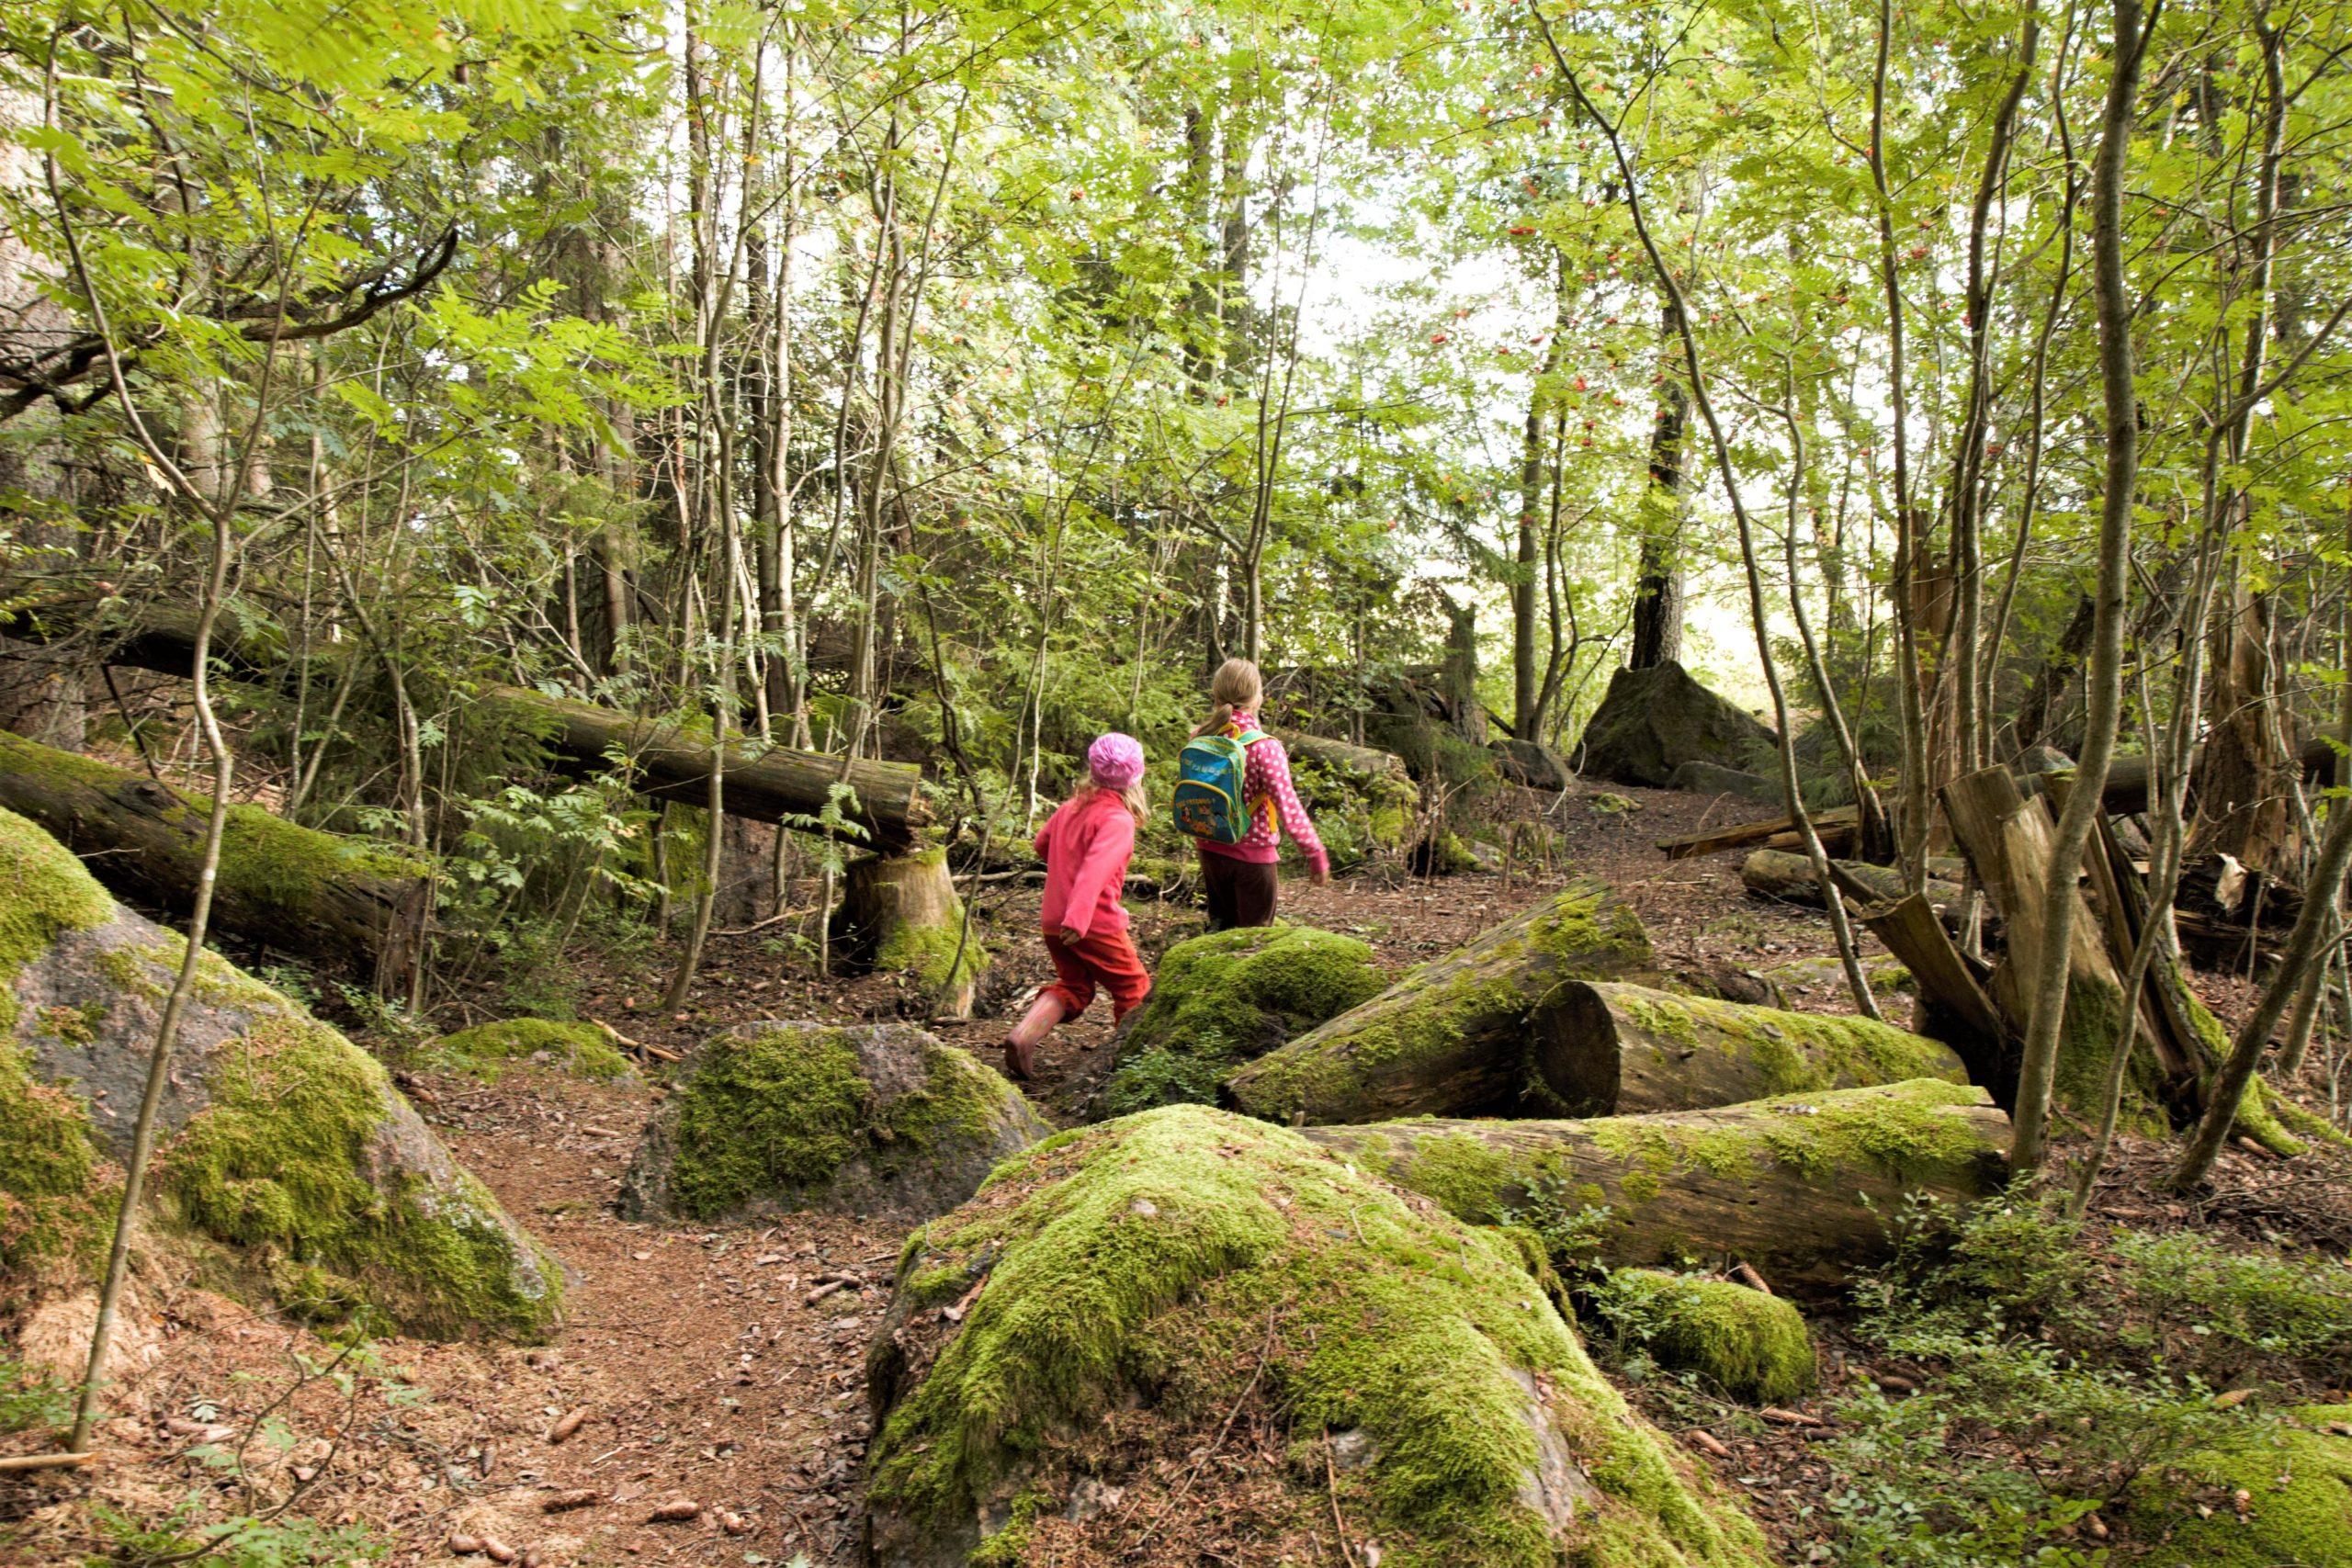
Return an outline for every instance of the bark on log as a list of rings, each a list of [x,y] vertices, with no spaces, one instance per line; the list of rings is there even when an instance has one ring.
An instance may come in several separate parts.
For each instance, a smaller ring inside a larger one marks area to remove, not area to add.
[[[413,941],[431,886],[424,867],[395,848],[300,827],[251,805],[232,805],[220,855],[211,917],[218,929],[390,991],[404,987],[414,960]],[[127,901],[182,917],[194,907],[210,801],[96,761],[0,733],[0,806],[30,818],[76,852],[103,885]]]
[[[1782,833],[1794,831],[1794,819],[1783,814],[1764,818],[1728,824],[1657,840],[1655,846],[1671,861],[1763,842]],[[1841,828],[1850,834],[1858,819],[1858,809],[1850,806],[1816,814],[1814,818],[1816,830],[1827,845],[1829,830]]]
[[[1395,753],[1289,728],[1271,729],[1291,757],[1311,761],[1363,786],[1390,785],[1418,794],[1404,759]]]
[[[1747,891],[1761,897],[1818,908],[1825,903],[1808,857],[1770,848],[1754,852],[1741,864],[1740,878]],[[1849,897],[1872,903],[1891,903],[1905,896],[1902,875],[1895,869],[1840,859],[1832,863],[1842,875],[1840,886]],[[1958,903],[1961,889],[1948,882],[1929,881],[1927,891],[1930,901],[1940,908]]]
[[[1913,895],[1861,914],[1863,923],[1911,973],[1919,998],[1914,1021],[1918,1032],[1949,1044],[1966,1065],[1970,1080],[1985,1089],[2004,1112],[2014,1107],[2018,1070],[2018,1043],[1985,990],[1989,969],[1967,958],[1955,944],[1934,909],[1922,896]]]
[[[1630,983],[1570,984],[1533,1019],[1533,1071],[1568,1116],[1611,1116],[1729,1105],[1775,1095],[1938,1078],[1962,1085],[1968,1079],[1961,1059],[1945,1045],[1859,1016],[1806,1014],[1669,993]]]
[[[1649,940],[1638,918],[1608,886],[1579,878],[1558,895],[1422,968],[1363,1004],[1234,1072],[1222,1086],[1229,1106],[1275,1122],[1363,1122],[1394,1116],[1510,1111],[1528,1100],[1528,1020],[1571,981],[1635,977],[1656,967]]]
[[[730,746],[723,796],[726,813],[822,832],[885,851],[909,848],[929,818],[918,767],[861,760],[844,767],[840,758],[739,741]],[[697,807],[707,800],[712,757],[707,742],[672,720],[638,717],[590,704],[514,687],[490,687],[480,697],[493,719],[536,734],[561,770],[583,775],[605,773],[615,753],[624,757],[633,788],[650,796]],[[195,615],[151,605],[103,642],[105,662],[186,677],[192,669]],[[296,670],[274,627],[224,624],[212,641],[214,670],[225,678],[273,686],[289,682]],[[50,605],[34,624],[11,629],[19,637],[62,636],[91,618],[89,606]],[[842,812],[849,829],[816,828],[837,782],[846,782],[856,797]]]
[[[1474,1223],[1489,1224],[1552,1207],[1609,1211],[1594,1235],[1600,1262],[1610,1267],[1747,1262],[1777,1284],[1828,1285],[1886,1256],[1893,1237],[1887,1221],[1914,1191],[1962,1205],[1997,1194],[2007,1181],[2007,1119],[1977,1089],[1928,1080],[1665,1114],[1576,1121],[1419,1121],[1306,1129],[1304,1135]]]

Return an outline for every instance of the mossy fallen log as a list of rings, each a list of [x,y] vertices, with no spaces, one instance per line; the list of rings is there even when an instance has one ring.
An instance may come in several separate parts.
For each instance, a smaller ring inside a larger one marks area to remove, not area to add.
[[[404,986],[414,959],[413,945],[431,885],[423,864],[396,848],[303,828],[252,805],[232,805],[214,890],[212,920],[219,931],[390,990]],[[96,761],[0,732],[0,805],[33,820],[85,860],[101,883],[126,900],[179,916],[193,909],[211,801]]]
[[[1714,1390],[1749,1404],[1782,1404],[1811,1392],[1817,1375],[1815,1353],[1804,1317],[1793,1303],[1728,1280],[1644,1269],[1611,1270],[1593,1292],[1599,1316],[1617,1333],[1622,1345],[1638,1349],[1661,1367],[1693,1375]]]
[[[2000,1191],[2007,1179],[2007,1120],[1978,1089],[1927,1079],[1898,1085],[1785,1097],[1711,1110],[1577,1121],[1423,1120],[1307,1128],[1302,1135],[1478,1224],[1608,1211],[1586,1236],[1604,1266],[1712,1266],[1745,1260],[1775,1282],[1834,1283],[1887,1255],[1894,1238],[1889,1223],[1912,1193],[1962,1205]]]
[[[930,817],[919,767],[861,760],[854,761],[741,739],[730,743],[724,762],[723,810],[733,815],[852,840],[872,849],[899,850],[910,846]],[[480,715],[494,726],[536,737],[558,769],[593,776],[616,771],[645,795],[695,807],[705,804],[714,759],[707,732],[672,717],[639,717],[586,702],[495,684],[478,693]],[[197,620],[193,612],[150,604],[103,634],[105,662],[187,678],[192,671]],[[228,616],[216,628],[210,649],[214,670],[225,679],[286,688],[300,673],[280,630],[263,621]],[[54,603],[21,617],[10,635],[43,641],[91,626],[101,612],[89,604]],[[830,809],[836,784],[846,784],[852,796],[836,810]],[[317,670],[312,678],[332,681],[334,671]]]
[[[698,1050],[653,1118],[621,1185],[621,1212],[632,1219],[679,1218],[712,1223],[807,1211],[921,1219],[943,1213],[969,1198],[998,1161],[1047,1134],[1051,1129],[1012,1084],[967,1055],[911,1026],[767,1022],[718,1035]]]
[[[1354,938],[1303,926],[1233,929],[1195,937],[1170,947],[1155,967],[1152,995],[1124,1021],[1114,1040],[1114,1066],[1090,1105],[1090,1119],[1100,1120],[1172,1103],[1212,1103],[1226,1073],[1367,1000],[1386,987],[1391,977],[1367,944]]]
[[[1275,1122],[1362,1122],[1420,1114],[1502,1112],[1522,1107],[1529,1098],[1527,1020],[1569,982],[1646,975],[1656,966],[1649,940],[1636,914],[1604,883],[1579,877],[1562,892],[1404,977],[1379,996],[1232,1073],[1223,1086],[1227,1105]]]
[[[436,1337],[543,1337],[557,1320],[560,1271],[426,1128],[376,1061],[297,1005],[208,953],[178,1030],[175,1063],[161,1105],[146,1243],[208,1286],[305,1316]],[[0,808],[0,1264],[84,1278],[108,1233],[162,1008],[186,949],[182,938],[114,902],[64,847],[28,819]]]
[[[1114,1559],[1151,1538],[1171,1550],[1223,1537],[1246,1540],[1263,1562],[1328,1560],[1335,1509],[1359,1544],[1377,1540],[1386,1568],[1555,1568],[1566,1562],[1680,1568],[1761,1568],[1765,1542],[1717,1483],[1637,1415],[1589,1361],[1511,1234],[1476,1230],[1326,1156],[1297,1134],[1197,1106],[1170,1106],[1055,1138],[1005,1163],[978,1200],[911,1235],[866,1371],[876,1421],[865,1495],[865,1561],[890,1568]],[[1287,1464],[1252,1468],[1250,1485],[1195,1484],[1204,1467],[1240,1448],[1236,1422],[1288,1448]]]
[[[1607,1116],[1730,1105],[1776,1095],[1937,1078],[1959,1085],[1969,1081],[1962,1061],[1948,1046],[1860,1016],[1804,1013],[1668,993],[1633,984],[1606,982],[1566,985],[1530,1018],[1532,1072],[1565,1116]]]
[[[426,1048],[426,1056],[435,1066],[493,1082],[510,1066],[519,1064],[546,1065],[594,1082],[610,1081],[626,1076],[632,1070],[612,1031],[594,1022],[518,1018],[483,1023],[442,1036]]]

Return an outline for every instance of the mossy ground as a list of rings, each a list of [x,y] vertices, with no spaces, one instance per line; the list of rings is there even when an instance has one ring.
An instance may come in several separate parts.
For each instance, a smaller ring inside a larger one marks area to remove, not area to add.
[[[675,1091],[674,1157],[668,1175],[672,1206],[686,1217],[711,1221],[744,1213],[756,1203],[775,1200],[791,1205],[826,1187],[854,1159],[884,1168],[917,1159],[944,1136],[985,1137],[1019,1097],[1010,1085],[967,1057],[925,1037],[920,1046],[923,1082],[884,1102],[865,1072],[857,1043],[847,1030],[772,1026],[715,1040]]]
[[[978,1201],[917,1232],[901,1269],[904,1288],[942,1299],[987,1276],[969,1319],[876,1433],[869,1502],[912,1530],[952,1534],[983,1513],[1010,1517],[1014,1495],[1048,1496],[1081,1450],[1091,1466],[1112,1461],[1122,1432],[1163,1450],[1214,1429],[1250,1383],[1298,1437],[1361,1429],[1379,1456],[1371,1468],[1338,1481],[1350,1515],[1399,1568],[1444,1563],[1636,1565],[1758,1563],[1762,1546],[1751,1525],[1689,1473],[1597,1372],[1504,1234],[1469,1231],[1358,1175],[1292,1134],[1195,1106],[1148,1111],[1038,1146],[1003,1168]],[[1538,1432],[1550,1432],[1596,1489],[1556,1532],[1530,1504],[1544,1455]],[[1295,1496],[1300,1519],[1321,1517],[1320,1468]],[[1121,1415],[1139,1393],[1148,1417]]]
[[[1624,1339],[1664,1368],[1694,1374],[1732,1398],[1753,1404],[1783,1404],[1811,1391],[1816,1377],[1815,1355],[1803,1316],[1792,1303],[1725,1280],[1631,1268],[1611,1272],[1596,1294],[1600,1311]]]
[[[551,1064],[592,1081],[611,1081],[630,1072],[630,1065],[605,1032],[594,1023],[521,1018],[481,1024],[441,1037],[427,1049],[437,1064],[493,1082],[507,1066],[544,1053]]]
[[[2275,1430],[2251,1435],[2243,1444],[2197,1454],[2187,1463],[2143,1476],[2134,1491],[2134,1534],[2158,1543],[2137,1561],[2163,1568],[2352,1568],[2352,1404],[2298,1408]]]
[[[1367,1000],[1390,980],[1367,944],[1353,938],[1302,927],[1242,928],[1194,937],[1169,948],[1157,967],[1151,996],[1122,1029],[1118,1061],[1097,1102],[1104,1115],[1116,1116],[1162,1104],[1214,1102],[1219,1079],[1234,1066]]]

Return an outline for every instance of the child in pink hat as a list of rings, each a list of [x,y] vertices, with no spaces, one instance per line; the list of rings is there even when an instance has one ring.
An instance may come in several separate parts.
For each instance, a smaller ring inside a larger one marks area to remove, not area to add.
[[[1100,987],[1111,995],[1114,1022],[1148,997],[1152,982],[1128,936],[1128,919],[1120,898],[1135,843],[1136,825],[1146,814],[1144,750],[1136,739],[1114,731],[1099,737],[1088,750],[1089,777],[1056,812],[1036,837],[1035,847],[1047,864],[1040,926],[1057,979],[1044,989],[1005,1042],[1007,1071],[1016,1080],[1033,1077],[1035,1046],[1061,1021],[1082,1014]]]

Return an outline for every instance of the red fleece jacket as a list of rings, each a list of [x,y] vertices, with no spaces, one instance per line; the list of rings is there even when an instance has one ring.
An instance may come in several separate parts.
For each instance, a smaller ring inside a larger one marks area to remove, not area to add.
[[[1046,880],[1041,910],[1041,929],[1054,935],[1068,928],[1082,936],[1104,932],[1125,933],[1129,919],[1120,899],[1135,841],[1136,820],[1117,794],[1097,790],[1061,806],[1036,836],[1035,847],[1046,863]]]

